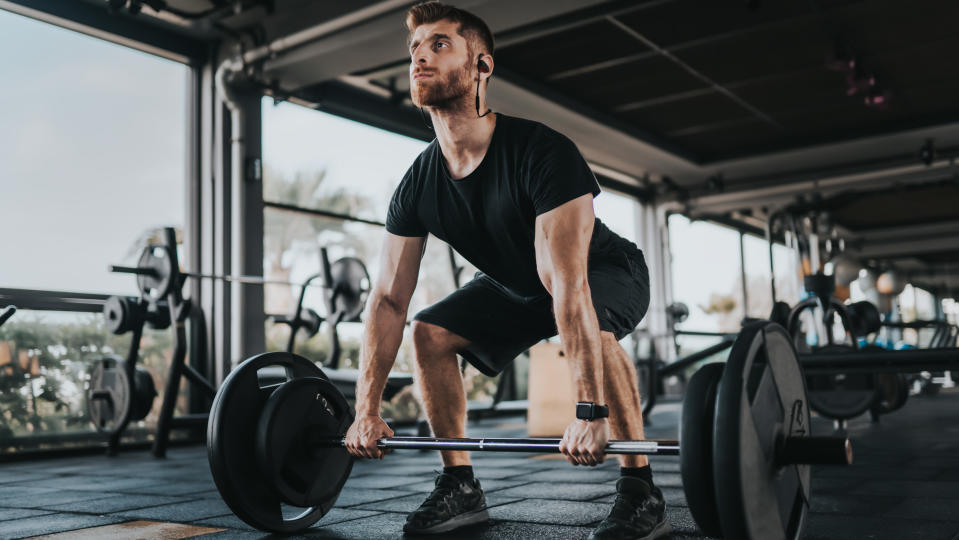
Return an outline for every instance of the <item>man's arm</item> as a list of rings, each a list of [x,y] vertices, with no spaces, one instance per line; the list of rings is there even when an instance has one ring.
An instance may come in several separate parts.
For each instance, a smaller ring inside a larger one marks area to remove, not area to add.
[[[541,281],[552,297],[557,326],[564,349],[571,362],[578,400],[604,404],[602,351],[598,321],[592,301],[587,276],[587,259],[594,223],[594,217],[591,194],[585,194],[537,217],[535,231],[535,243],[537,268]]]
[[[558,331],[572,371],[578,400],[605,404],[601,337],[599,326],[588,283],[588,253],[595,220],[592,203],[592,194],[585,194],[538,216],[535,225],[535,244],[537,268],[541,281],[552,297]],[[593,465],[603,460],[603,450],[608,439],[608,424],[605,419],[588,422],[575,420],[567,429],[560,449],[575,464]]]
[[[401,343],[409,304],[416,285],[420,264],[426,246],[426,237],[405,237],[387,233],[381,253],[380,271],[373,288],[367,309],[366,323],[363,334],[360,361],[361,374],[357,382],[356,397],[356,416],[378,416],[383,392],[389,372],[395,361],[396,354]]]

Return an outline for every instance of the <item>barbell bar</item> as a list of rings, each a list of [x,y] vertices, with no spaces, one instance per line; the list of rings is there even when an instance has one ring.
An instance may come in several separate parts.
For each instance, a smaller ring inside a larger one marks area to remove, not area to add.
[[[455,451],[487,451],[545,453],[560,453],[559,446],[561,439],[555,438],[442,438],[420,437],[392,437],[378,440],[377,448],[394,449],[446,450]],[[609,441],[605,448],[605,454],[679,455],[679,440],[648,440],[640,441],[616,440]],[[318,441],[320,446],[337,447],[345,447],[345,438],[328,438]]]
[[[420,437],[391,437],[377,440],[377,447],[384,449],[407,449],[451,451],[483,451],[545,453],[560,453],[560,438],[442,438]],[[848,439],[840,437],[786,437],[779,441],[778,461],[781,465],[798,464],[846,465],[852,464],[852,446]],[[680,455],[680,442],[676,440],[614,440],[608,442],[604,450],[604,454],[645,455]],[[325,438],[317,441],[317,445],[325,447],[345,447],[345,438]]]
[[[267,279],[261,276],[245,275],[221,275],[179,271],[180,275],[191,278],[208,279],[249,284],[268,285],[268,284],[285,285],[302,286],[305,284],[288,281],[271,279]],[[160,277],[159,272],[152,268],[135,267],[118,265],[109,265],[109,271],[115,273],[124,273],[152,277],[156,278]],[[323,285],[309,282],[305,285],[316,287],[323,287]]]

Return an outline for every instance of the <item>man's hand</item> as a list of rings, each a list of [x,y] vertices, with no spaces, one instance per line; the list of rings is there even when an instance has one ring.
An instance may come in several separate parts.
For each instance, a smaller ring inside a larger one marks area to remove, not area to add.
[[[585,465],[594,466],[605,461],[605,448],[609,439],[609,428],[607,420],[604,418],[587,421],[578,419],[569,424],[559,445],[560,450],[573,465]]]
[[[395,434],[379,415],[363,415],[356,418],[346,434],[345,445],[350,454],[359,457],[377,459],[382,459],[389,450],[377,448],[377,441],[382,438],[391,437]]]

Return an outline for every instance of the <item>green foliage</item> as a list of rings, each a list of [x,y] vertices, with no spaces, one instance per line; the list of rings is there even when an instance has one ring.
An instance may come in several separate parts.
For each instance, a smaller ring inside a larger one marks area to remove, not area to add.
[[[5,361],[9,350],[9,362],[0,367],[0,417],[3,421],[0,431],[0,440],[17,436],[68,431],[87,431],[92,429],[86,406],[85,387],[89,368],[98,358],[113,354],[125,356],[130,342],[130,335],[116,336],[106,330],[102,316],[98,314],[77,314],[68,318],[59,315],[49,316],[21,311],[0,329],[0,361]],[[169,332],[147,332],[141,343],[141,358],[152,373],[162,373],[171,347]]]

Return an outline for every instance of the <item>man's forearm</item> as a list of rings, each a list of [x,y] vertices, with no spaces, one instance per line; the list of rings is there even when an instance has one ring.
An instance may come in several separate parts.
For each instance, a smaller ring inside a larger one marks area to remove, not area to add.
[[[562,287],[554,291],[554,311],[560,338],[572,371],[578,401],[589,401],[601,404],[606,404],[604,396],[602,350],[598,321],[587,284],[581,286]]]
[[[370,316],[364,329],[360,363],[360,376],[357,382],[356,395],[356,411],[358,416],[379,414],[382,395],[391,369],[395,361],[396,355],[403,338],[406,310],[401,308],[395,303],[380,295],[374,295],[371,299]]]

